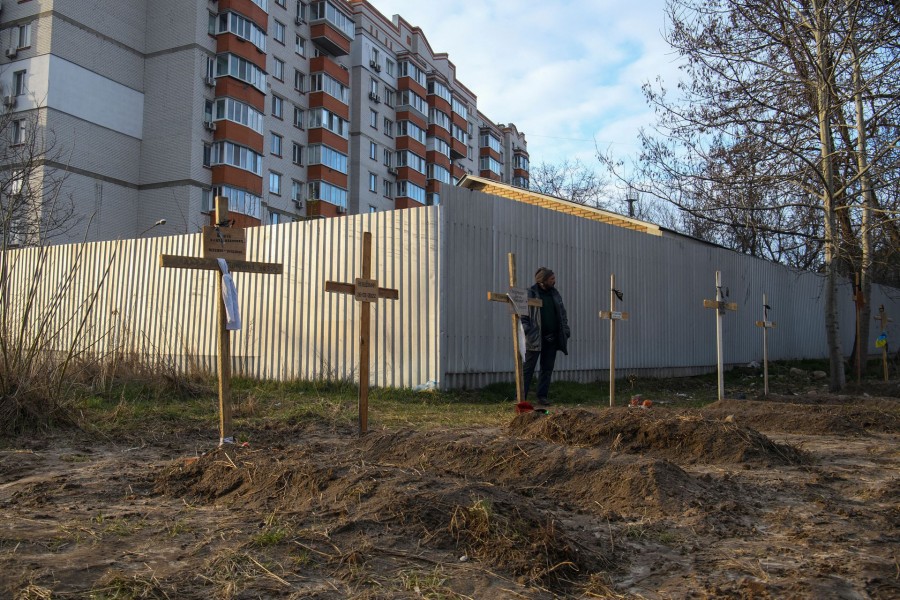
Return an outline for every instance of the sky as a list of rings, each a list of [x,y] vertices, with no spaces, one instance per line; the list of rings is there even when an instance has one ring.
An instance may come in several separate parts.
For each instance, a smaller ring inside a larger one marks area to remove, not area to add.
[[[637,136],[639,129],[653,124],[653,114],[642,96],[641,85],[662,76],[670,88],[677,82],[677,64],[670,48],[664,43],[664,0],[460,0],[445,2],[418,0],[368,0],[390,20],[397,13],[412,25],[420,27],[434,52],[446,52],[455,65],[457,78],[477,95],[479,110],[496,123],[513,123],[526,137],[532,167],[542,162],[555,163],[574,158],[598,168],[595,146],[624,159],[638,152]]]

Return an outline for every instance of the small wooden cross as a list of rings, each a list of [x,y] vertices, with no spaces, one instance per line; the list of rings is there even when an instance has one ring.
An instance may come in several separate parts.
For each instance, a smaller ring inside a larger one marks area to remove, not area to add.
[[[181,268],[216,271],[217,275],[218,352],[217,360],[219,399],[220,433],[220,445],[233,442],[232,425],[230,332],[226,328],[227,316],[222,292],[223,282],[223,275],[219,267],[217,257],[245,256],[244,232],[222,230],[228,221],[228,197],[215,197],[215,221],[217,225],[204,228],[203,258],[160,254],[160,268]],[[261,274],[283,274],[283,267],[281,263],[253,262],[228,258],[227,263],[229,272],[243,272]]]
[[[773,328],[776,326],[776,322],[769,321],[768,316],[769,305],[767,303],[767,298],[766,294],[763,294],[763,321],[756,321],[756,326],[763,328],[763,359],[764,381],[764,395],[768,397],[768,384],[767,351],[767,332],[769,328]]]
[[[724,377],[723,354],[722,327],[723,317],[726,310],[736,311],[738,307],[736,303],[725,302],[722,292],[721,275],[720,271],[716,271],[716,300],[710,300],[704,299],[703,304],[705,308],[709,308],[716,309],[717,313],[716,329],[717,339],[717,359],[718,381],[718,398],[720,401],[724,399]]]
[[[355,300],[362,303],[360,324],[359,385],[358,405],[360,434],[367,434],[368,414],[369,366],[369,357],[371,324],[371,314],[370,305],[380,298],[396,300],[400,297],[397,289],[383,288],[377,286],[377,281],[371,278],[371,233],[366,231],[363,235],[362,250],[362,277],[356,278],[353,284],[330,281],[326,281],[325,291],[353,295]]]
[[[513,340],[513,346],[515,358],[515,378],[517,402],[524,402],[524,365],[518,335],[521,316],[528,316],[528,306],[542,307],[542,300],[528,298],[526,288],[517,288],[516,267],[515,253],[508,253],[509,291],[505,293],[499,292],[488,292],[487,296],[489,301],[507,303],[511,313]]]
[[[610,311],[601,311],[599,315],[601,319],[608,319],[610,322],[610,369],[609,373],[610,389],[609,395],[610,407],[614,406],[615,392],[615,350],[616,328],[616,321],[621,320],[628,320],[629,313],[616,311],[616,301],[617,295],[622,295],[615,287],[615,275],[611,273],[610,280]]]
[[[876,321],[879,321],[881,331],[886,334],[888,325],[893,319],[889,318],[886,312],[883,303],[879,308],[879,312],[878,316],[874,317]],[[886,343],[885,343],[882,347],[883,373],[884,381],[888,381],[887,345]]]

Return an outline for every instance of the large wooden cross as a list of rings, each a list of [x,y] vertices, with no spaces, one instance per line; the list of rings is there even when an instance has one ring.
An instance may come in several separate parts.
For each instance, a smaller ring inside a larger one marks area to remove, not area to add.
[[[718,398],[720,401],[724,399],[724,376],[723,353],[722,327],[724,314],[727,310],[736,311],[738,307],[736,303],[725,302],[722,292],[721,275],[720,271],[716,271],[716,300],[710,300],[704,299],[703,304],[705,308],[709,308],[716,309],[717,318],[716,325],[717,347],[718,394]]]
[[[283,267],[281,263],[252,262],[244,260],[245,252],[244,229],[228,229],[228,199],[224,197],[215,197],[215,225],[204,227],[203,236],[203,257],[192,257],[160,254],[160,268],[180,268],[215,271],[217,274],[216,283],[218,326],[218,351],[217,361],[219,400],[220,445],[234,442],[232,430],[231,373],[230,331],[226,329],[227,318],[222,290],[223,286],[223,274],[220,270],[217,258],[226,258],[229,272],[242,272],[262,274],[283,274]]]
[[[889,318],[886,312],[883,303],[879,309],[879,315],[875,317],[875,320],[879,321],[881,331],[886,335],[887,331],[888,323],[893,322],[893,319]],[[888,376],[887,347],[886,341],[882,347],[882,351],[883,373],[884,381],[887,382],[889,378]]]
[[[520,316],[528,316],[528,306],[542,307],[542,299],[528,299],[527,289],[517,287],[516,266],[515,253],[508,253],[509,287],[508,292],[488,292],[488,300],[498,302],[507,303],[511,313],[513,340],[513,347],[515,358],[515,378],[517,403],[525,402],[524,391],[524,373],[523,354],[519,340]]]
[[[616,329],[616,321],[621,320],[628,320],[629,314],[625,312],[616,311],[616,297],[622,293],[615,289],[615,275],[611,273],[610,280],[610,311],[600,311],[599,315],[601,319],[606,319],[610,321],[610,365],[609,374],[610,388],[609,395],[610,407],[613,407],[615,402],[615,351]]]
[[[353,295],[355,300],[362,303],[360,326],[359,385],[358,405],[360,434],[367,433],[368,415],[369,368],[369,359],[371,320],[371,314],[370,305],[380,298],[396,300],[400,297],[397,289],[381,288],[377,286],[377,281],[372,278],[371,267],[371,233],[366,231],[363,235],[362,252],[362,276],[356,279],[354,284],[330,281],[326,281],[325,288],[327,292],[339,293]]]
[[[766,294],[763,294],[763,321],[756,321],[756,326],[763,328],[763,360],[764,382],[764,395],[768,396],[769,391],[768,384],[768,364],[767,341],[767,333],[768,329],[776,327],[776,323],[772,321],[769,321],[768,314],[770,307],[767,303],[767,298]]]

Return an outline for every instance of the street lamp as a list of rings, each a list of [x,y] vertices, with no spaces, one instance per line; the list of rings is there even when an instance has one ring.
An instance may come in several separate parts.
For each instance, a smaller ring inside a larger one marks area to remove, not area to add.
[[[158,226],[164,225],[167,221],[163,218],[164,219],[160,219],[152,225],[146,229],[141,232],[137,237],[139,238],[141,237],[149,231]]]

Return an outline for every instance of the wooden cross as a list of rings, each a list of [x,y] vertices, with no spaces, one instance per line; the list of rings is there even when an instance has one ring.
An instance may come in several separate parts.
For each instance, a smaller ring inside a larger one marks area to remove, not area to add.
[[[705,308],[711,308],[716,309],[717,313],[716,329],[717,339],[717,359],[718,381],[718,398],[720,401],[724,399],[724,377],[722,327],[723,319],[726,310],[736,311],[738,307],[736,303],[725,302],[722,292],[721,277],[720,271],[716,271],[716,300],[710,300],[704,299],[703,304]]]
[[[509,291],[505,293],[499,292],[487,292],[488,301],[503,302],[508,304],[511,314],[514,353],[515,357],[515,378],[517,402],[524,402],[524,365],[518,335],[521,316],[528,316],[528,306],[542,307],[542,299],[528,299],[527,289],[517,287],[515,253],[508,253]]]
[[[609,372],[610,390],[609,395],[610,407],[614,407],[615,391],[615,350],[616,328],[616,321],[621,320],[628,320],[629,316],[627,312],[620,312],[616,311],[616,296],[622,293],[615,289],[615,275],[611,273],[610,280],[610,311],[601,311],[599,315],[601,319],[608,319],[610,322],[610,368]]]
[[[768,320],[768,311],[770,308],[767,303],[767,298],[766,294],[763,294],[763,321],[756,321],[756,326],[763,328],[763,359],[764,381],[764,395],[768,397],[768,379],[767,356],[767,332],[769,328],[774,328],[776,323]]]
[[[362,246],[362,277],[356,278],[353,284],[330,281],[326,281],[325,291],[353,295],[355,300],[362,303],[362,309],[360,323],[359,386],[358,403],[360,435],[367,433],[368,415],[369,367],[369,357],[371,324],[371,314],[370,305],[380,298],[396,300],[400,297],[397,289],[383,288],[377,286],[377,281],[371,277],[371,232],[364,232]]]
[[[879,309],[879,315],[875,317],[875,320],[879,321],[881,331],[886,334],[887,332],[888,323],[893,322],[893,319],[889,318],[886,312],[883,303]],[[884,382],[888,382],[887,346],[887,342],[882,347],[883,371]]]
[[[227,316],[222,292],[223,284],[223,275],[220,270],[217,258],[224,256],[245,256],[244,231],[223,229],[228,221],[228,197],[215,197],[215,226],[204,227],[203,258],[160,254],[160,268],[182,268],[213,271],[217,273],[216,282],[218,326],[218,354],[217,359],[219,402],[220,445],[233,442],[231,415],[231,374],[230,331],[226,329]],[[233,272],[243,272],[261,274],[283,274],[283,265],[279,263],[250,262],[242,259],[238,260],[227,258],[228,271]]]

